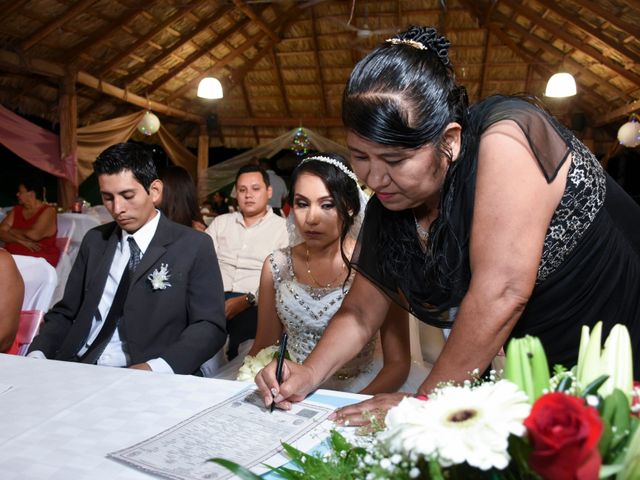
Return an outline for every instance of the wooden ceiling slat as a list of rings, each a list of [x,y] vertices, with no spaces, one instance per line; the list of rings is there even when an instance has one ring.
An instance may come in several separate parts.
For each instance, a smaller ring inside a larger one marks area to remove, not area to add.
[[[535,11],[515,0],[501,0],[501,4],[506,4],[521,15],[527,18],[532,22],[544,28],[563,41],[584,54],[591,57],[636,85],[640,85],[640,76],[626,69],[622,66],[611,60],[594,48],[577,40],[572,34],[563,30],[558,26],[550,21],[540,17]]]
[[[577,4],[595,13],[606,21],[620,30],[628,33],[636,38],[636,40],[640,41],[640,28],[636,25],[631,24],[623,20],[616,12],[602,6],[596,2],[589,0],[572,0]]]
[[[186,69],[191,67],[193,64],[204,56],[209,55],[211,50],[212,50],[229,39],[233,35],[239,32],[248,25],[250,24],[251,20],[245,19],[235,24],[235,25],[221,33],[220,37],[216,39],[211,43],[197,50],[184,59],[182,63],[170,70],[171,71],[155,80],[152,84],[146,91],[150,94],[172,79]],[[218,64],[219,60],[215,63]]]
[[[185,35],[169,48],[162,52],[162,54],[149,62],[143,64],[139,70],[126,76],[121,80],[121,84],[125,85],[139,80],[144,74],[153,69],[158,67],[158,65],[174,54],[179,49],[191,41],[195,37],[212,26],[211,25],[220,19],[232,10],[232,6],[223,6],[215,12],[213,16],[209,18],[203,19],[197,24],[195,28]],[[221,41],[226,40],[227,36],[223,34]]]
[[[635,112],[640,110],[640,100],[637,100],[627,105],[611,111],[604,115],[595,119],[595,126],[597,127],[611,123],[613,121],[618,120],[627,116]]]
[[[250,101],[246,86],[246,80],[243,80],[241,87],[242,96],[244,101],[247,112],[249,117],[253,117],[254,115],[251,105],[251,101]],[[258,146],[260,142],[260,138],[259,136],[257,127],[253,124],[252,129],[255,141]]]
[[[112,37],[125,26],[153,4],[156,0],[148,0],[144,5],[135,9],[128,9],[119,17],[113,20],[100,30],[93,35],[77,45],[77,46],[65,53],[65,58],[72,62],[76,60],[80,56],[87,51],[105,42]]]
[[[515,22],[511,22],[508,18],[498,12],[494,12],[491,18],[500,23],[500,28],[507,30],[512,30],[532,44],[559,59],[559,62],[564,62],[575,71],[581,73],[577,81],[591,90],[591,94],[599,100],[604,105],[609,104],[610,101],[597,94],[593,88],[593,85],[588,85],[583,82],[581,78],[587,79],[602,88],[607,90],[616,98],[620,98],[627,102],[630,97],[627,93],[619,89],[607,81],[592,72],[571,58],[566,57],[565,53],[541,38],[528,32],[525,28]],[[558,73],[550,68],[551,74]],[[537,58],[534,62],[538,63]]]
[[[200,1],[190,3],[186,6],[179,9],[172,15],[155,28],[139,39],[131,46],[117,55],[104,65],[98,69],[96,74],[99,78],[104,75],[121,61],[161,32],[170,25],[183,18],[194,9],[203,4],[206,3],[206,0],[198,0]]]
[[[30,0],[7,0],[0,5],[0,10],[5,18],[9,16],[13,13],[18,10]]]
[[[32,47],[55,30],[63,25],[68,21],[81,13],[97,1],[98,0],[81,0],[68,9],[63,15],[44,25],[21,43],[18,48],[23,51],[26,51]]]
[[[555,13],[569,23],[575,26],[587,34],[593,39],[598,41],[606,45],[613,50],[625,57],[632,62],[636,63],[640,63],[640,56],[627,48],[622,44],[605,35],[602,31],[593,27],[586,22],[577,17],[574,13],[570,12],[562,7],[554,0],[535,0],[539,3]]]
[[[278,59],[275,53],[275,46],[272,46],[269,51],[276,75],[276,81],[280,95],[283,106],[284,106],[287,117],[291,117],[291,112],[289,104],[288,97],[282,76],[280,64]]]
[[[316,68],[316,75],[319,81],[322,103],[321,101],[322,111],[322,115],[326,116],[329,108],[324,81],[320,60],[316,25],[316,17],[313,9],[311,9],[311,17],[312,39],[314,61]]]

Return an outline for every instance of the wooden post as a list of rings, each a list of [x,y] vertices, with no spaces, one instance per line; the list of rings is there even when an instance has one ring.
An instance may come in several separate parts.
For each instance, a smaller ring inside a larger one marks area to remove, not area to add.
[[[209,155],[209,135],[206,123],[200,125],[200,132],[198,142],[197,167],[197,176],[198,196],[200,201],[202,201],[206,198],[207,192],[205,173],[208,167]]]
[[[67,70],[61,84],[59,102],[60,138],[60,143],[61,157],[76,156],[77,148],[77,109],[76,80],[77,73],[68,69]],[[66,209],[70,207],[78,195],[78,187],[68,180],[60,178],[58,184],[58,204]]]

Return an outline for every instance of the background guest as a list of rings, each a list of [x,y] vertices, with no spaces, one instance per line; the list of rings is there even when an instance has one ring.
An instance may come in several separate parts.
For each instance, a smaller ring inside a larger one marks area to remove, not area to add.
[[[271,160],[264,158],[259,161],[259,166],[267,172],[272,190],[272,195],[269,201],[269,205],[277,215],[283,216],[282,209],[283,204],[286,200],[288,193],[288,189],[284,180],[273,170]]]
[[[256,308],[260,274],[264,260],[271,252],[288,244],[286,224],[284,219],[274,214],[268,203],[271,193],[268,174],[256,165],[245,165],[238,170],[235,183],[240,212],[224,214],[216,217],[205,231],[212,237],[219,263],[225,291],[225,311],[227,327],[229,334],[228,356],[230,360],[238,355],[238,348],[241,343],[255,337],[257,318]]]
[[[170,166],[161,171],[160,176],[162,183],[162,195],[158,207],[170,220],[183,225],[188,226],[200,231],[205,231],[206,227],[203,220],[198,204],[196,186],[191,176],[187,170],[180,166]]]
[[[19,204],[11,210],[0,225],[0,240],[4,241],[6,250],[13,254],[41,257],[47,260],[51,265],[56,266],[60,257],[60,250],[56,245],[57,223],[57,216],[55,208],[44,203],[44,188],[38,177],[23,180],[18,187],[17,196]]]
[[[0,353],[8,350],[12,345],[15,339],[19,324],[19,318],[24,296],[24,283],[11,254],[0,247],[0,290]]]

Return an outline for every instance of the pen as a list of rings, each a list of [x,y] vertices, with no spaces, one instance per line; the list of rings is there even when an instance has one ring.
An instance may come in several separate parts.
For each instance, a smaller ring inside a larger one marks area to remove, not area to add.
[[[283,332],[280,341],[279,351],[279,355],[277,360],[276,371],[276,379],[279,385],[282,381],[282,373],[286,351],[288,336],[286,332]],[[273,400],[269,411],[273,412],[275,407],[275,403]]]

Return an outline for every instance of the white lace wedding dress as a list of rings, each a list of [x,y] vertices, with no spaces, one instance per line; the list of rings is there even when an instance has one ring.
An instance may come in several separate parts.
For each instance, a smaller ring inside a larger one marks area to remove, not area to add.
[[[330,320],[339,308],[353,280],[353,274],[344,287],[340,285],[333,288],[320,288],[300,283],[294,273],[290,247],[273,252],[269,257],[276,295],[276,311],[288,335],[288,352],[292,360],[302,363],[314,348],[324,332]],[[367,386],[376,376],[383,364],[379,336],[377,334],[363,349],[359,354],[345,365],[320,387],[328,389],[351,392],[358,392]],[[399,391],[415,392],[428,373],[428,369],[423,365],[414,361],[408,379]],[[219,378],[234,378],[242,362],[240,355],[215,376]]]

